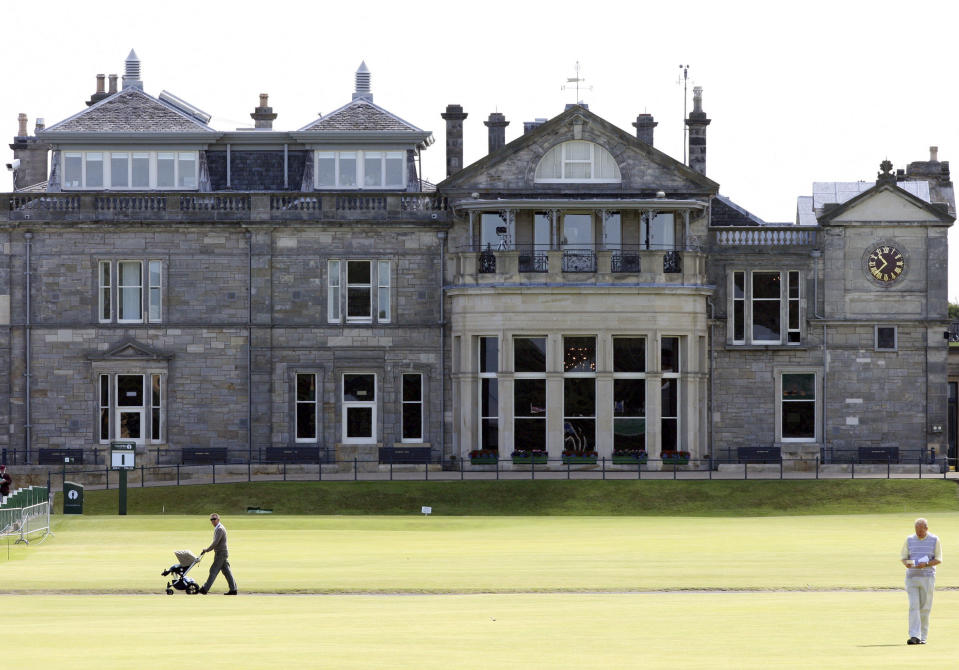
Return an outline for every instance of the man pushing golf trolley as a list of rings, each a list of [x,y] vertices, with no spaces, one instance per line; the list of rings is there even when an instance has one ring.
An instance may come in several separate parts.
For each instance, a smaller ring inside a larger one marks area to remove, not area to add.
[[[175,579],[167,583],[166,594],[171,595],[177,590],[184,590],[188,595],[201,594],[206,595],[217,576],[221,573],[225,576],[229,589],[224,595],[237,595],[237,586],[228,561],[227,537],[226,528],[220,523],[219,514],[213,513],[209,516],[214,528],[214,536],[212,544],[202,551],[198,556],[187,550],[174,551],[178,563],[163,571],[161,576],[176,575]],[[214,559],[210,568],[209,577],[203,586],[199,586],[197,582],[187,576],[190,570],[199,563],[203,555],[210,551],[214,552]]]

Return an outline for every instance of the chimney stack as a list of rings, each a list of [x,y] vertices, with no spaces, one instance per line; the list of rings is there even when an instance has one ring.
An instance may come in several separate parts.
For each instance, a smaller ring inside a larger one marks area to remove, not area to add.
[[[505,129],[509,124],[502,113],[495,112],[490,114],[487,121],[483,122],[488,128],[488,153],[491,154],[505,146]]]
[[[262,93],[259,95],[260,103],[250,115],[255,121],[255,129],[262,129],[271,130],[273,120],[277,117],[277,113],[273,113],[272,107],[268,107],[268,94]]]
[[[653,116],[647,113],[642,113],[637,116],[636,121],[632,124],[636,129],[636,135],[639,140],[651,146],[654,146],[654,128],[658,125]]]
[[[706,128],[711,122],[702,108],[702,87],[696,86],[693,90],[693,108],[685,122],[688,128],[688,145],[689,167],[699,173],[705,175],[706,171]]]
[[[105,74],[97,74],[96,77],[97,82],[96,87],[96,91],[86,103],[87,106],[92,106],[109,95],[105,91]]]
[[[463,120],[469,115],[464,112],[461,105],[450,104],[441,116],[446,122],[446,143],[447,177],[451,176],[463,168]]]
[[[352,100],[363,99],[372,102],[373,98],[371,90],[371,75],[364,61],[362,61],[355,75],[355,90],[352,96]]]
[[[47,180],[47,157],[49,146],[36,137],[28,136],[27,131],[27,115],[23,113],[18,113],[18,134],[9,146],[13,151],[14,158],[20,161],[19,168],[13,171],[13,189],[17,190],[40,183]],[[36,132],[42,131],[45,126],[42,118],[36,118]]]
[[[37,117],[35,123],[35,134],[40,132],[45,129],[45,122],[43,117]]]
[[[122,87],[124,90],[131,88],[143,91],[143,83],[141,79],[141,63],[135,51],[132,48],[125,62],[125,73],[123,77]]]
[[[109,74],[109,94],[111,95],[117,93],[117,86],[118,74]]]

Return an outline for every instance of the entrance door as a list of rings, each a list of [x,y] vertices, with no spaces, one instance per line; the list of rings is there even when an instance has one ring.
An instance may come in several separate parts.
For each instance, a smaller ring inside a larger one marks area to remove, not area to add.
[[[118,434],[118,438],[140,442],[144,439],[145,410],[144,375],[136,375],[117,374],[116,379],[116,411]]]

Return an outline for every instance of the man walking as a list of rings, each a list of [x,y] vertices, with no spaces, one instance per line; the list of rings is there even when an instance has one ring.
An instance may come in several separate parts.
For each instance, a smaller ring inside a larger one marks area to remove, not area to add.
[[[225,595],[237,595],[237,586],[231,571],[228,559],[227,534],[225,527],[221,524],[218,514],[214,513],[209,518],[214,527],[214,536],[211,545],[201,552],[201,556],[210,551],[214,551],[214,559],[209,571],[209,576],[206,582],[200,589],[201,594],[207,594],[219,573],[222,572],[227,581],[229,590]]]
[[[942,559],[941,545],[938,536],[928,533],[927,519],[919,518],[915,522],[915,534],[908,536],[901,547],[901,561],[907,569],[905,581],[905,586],[909,601],[909,636],[907,645],[926,644],[935,583],[935,566],[941,563]]]

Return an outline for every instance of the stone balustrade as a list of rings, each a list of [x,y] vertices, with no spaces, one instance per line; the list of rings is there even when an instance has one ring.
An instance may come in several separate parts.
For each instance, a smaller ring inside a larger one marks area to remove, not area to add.
[[[449,223],[450,216],[445,199],[433,193],[366,192],[353,194],[335,193],[185,193],[181,192],[147,193],[85,192],[81,193],[22,193],[0,194],[0,222],[7,221],[129,221],[134,222],[165,221],[282,221],[315,220],[334,216],[338,219],[430,221]]]

